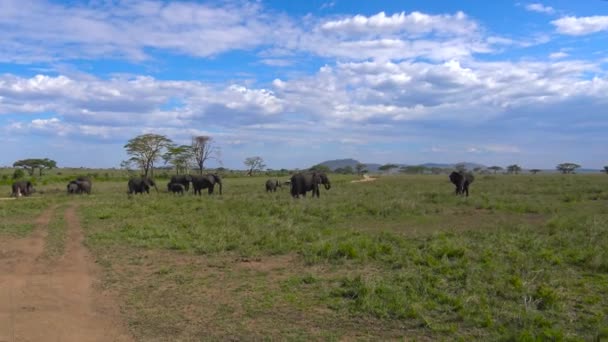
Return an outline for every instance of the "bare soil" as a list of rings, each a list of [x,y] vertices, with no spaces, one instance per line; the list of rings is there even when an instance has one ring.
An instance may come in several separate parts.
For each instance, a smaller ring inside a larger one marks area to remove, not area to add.
[[[49,224],[57,207],[48,208],[36,221],[37,226],[32,234],[26,238],[0,242],[0,341],[132,341],[120,319],[119,312],[110,295],[102,293],[95,288],[97,269],[88,251],[83,245],[83,234],[76,212],[76,206],[69,206],[64,213],[67,230],[64,255],[52,260],[42,258]]]
[[[367,174],[364,174],[362,179],[358,180],[354,180],[350,182],[352,183],[369,182],[374,181],[378,178],[368,176]]]

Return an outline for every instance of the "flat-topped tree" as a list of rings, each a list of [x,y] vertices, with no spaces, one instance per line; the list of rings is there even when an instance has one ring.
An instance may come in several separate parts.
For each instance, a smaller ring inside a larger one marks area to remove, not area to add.
[[[383,165],[378,168],[379,170],[388,173],[390,173],[390,170],[393,169],[398,168],[399,166],[395,164],[389,164],[391,163]]]
[[[507,168],[507,172],[510,173],[518,174],[522,169],[519,165],[515,164],[511,165],[510,164]]]
[[[536,174],[542,171],[543,170],[537,169],[530,169],[529,172],[533,174]]]
[[[144,177],[153,176],[153,171],[154,163],[162,156],[163,152],[173,145],[172,141],[164,135],[155,134],[151,133],[147,133],[131,139],[128,142],[124,147],[127,153],[131,157],[129,161],[138,165],[143,170]]]
[[[24,169],[28,172],[30,176],[33,176],[35,168],[39,170],[39,175],[42,176],[44,169],[52,169],[57,167],[56,161],[46,158],[42,159],[36,158],[27,159],[16,161],[13,165],[13,167],[20,167]]]
[[[575,163],[571,163],[569,162],[565,163],[557,164],[556,169],[564,174],[569,174],[574,173],[574,172],[576,169],[581,167],[581,166]]]
[[[167,151],[162,157],[166,164],[171,164],[175,169],[177,174],[183,173],[187,173],[190,168],[193,157],[193,150],[191,146],[185,145],[178,146],[171,146],[167,148]]]
[[[503,169],[503,168],[499,166],[492,166],[487,168],[489,169],[487,170],[492,170],[494,174],[496,174],[498,170],[499,171]]]
[[[604,171],[607,175],[608,173],[608,166],[604,166]]]

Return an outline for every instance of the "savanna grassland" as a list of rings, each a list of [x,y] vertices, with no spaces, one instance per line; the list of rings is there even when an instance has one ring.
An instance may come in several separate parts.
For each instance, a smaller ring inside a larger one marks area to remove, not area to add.
[[[102,269],[102,285],[119,301],[122,317],[137,340],[143,341],[236,339],[353,340],[411,339],[416,340],[601,340],[608,335],[608,175],[489,175],[476,177],[469,198],[456,197],[446,176],[414,175],[384,176],[372,182],[350,183],[355,177],[330,175],[332,190],[321,190],[321,198],[292,199],[286,187],[275,193],[264,193],[265,177],[226,178],[222,196],[175,196],[167,193],[162,180],[159,193],[128,198],[125,181],[94,182],[92,196],[66,196],[63,183],[49,183],[36,187],[44,192],[30,198],[0,202],[0,240],[24,237],[32,230],[34,217],[50,206],[76,205],[89,249]],[[62,217],[54,217],[49,227],[49,254],[62,253]],[[8,186],[1,186],[0,193],[9,193]]]

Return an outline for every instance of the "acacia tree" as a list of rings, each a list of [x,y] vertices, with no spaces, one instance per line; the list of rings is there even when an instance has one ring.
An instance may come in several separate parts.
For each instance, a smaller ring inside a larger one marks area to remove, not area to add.
[[[386,164],[379,167],[379,170],[388,173],[390,173],[390,170],[393,169],[400,167],[398,165],[389,163],[390,164]]]
[[[172,142],[167,136],[150,133],[146,134],[143,134],[129,140],[127,144],[123,147],[126,149],[127,154],[131,156],[130,161],[137,164],[143,170],[144,177],[153,176],[153,169],[155,161],[159,159],[162,155],[163,151],[172,146]]]
[[[604,171],[607,175],[608,173],[608,166],[604,166]]]
[[[510,173],[518,174],[522,169],[519,165],[515,164],[507,166],[507,172]]]
[[[498,171],[499,171],[503,169],[502,167],[498,166],[490,166],[492,167],[488,167],[488,169],[493,171],[495,175],[497,172]]]
[[[56,161],[47,158],[41,159],[35,158],[27,159],[21,160],[14,162],[13,167],[20,167],[24,169],[28,172],[30,176],[33,176],[35,169],[39,169],[39,175],[42,176],[44,169],[52,169],[57,167]]]
[[[260,171],[266,167],[262,158],[258,156],[253,156],[255,157],[248,157],[244,162],[244,163],[248,168],[248,172],[246,173],[250,176],[252,176],[255,171]]]
[[[162,157],[166,164],[170,164],[174,166],[177,174],[180,174],[180,170],[183,173],[187,173],[191,164],[190,163],[193,157],[192,147],[187,145],[182,145],[178,146],[171,146],[167,148],[167,152]]]
[[[562,163],[556,166],[556,169],[563,173],[563,174],[567,174],[574,173],[575,169],[580,168],[580,165],[573,163],[568,163],[570,162],[566,163]]]
[[[541,172],[541,170],[539,169],[530,169],[529,172],[533,174],[538,174],[536,173]]]
[[[359,163],[355,166],[357,173],[359,176],[363,174],[363,173],[367,173],[367,170],[365,168],[365,164]]]
[[[192,155],[195,163],[198,168],[200,174],[202,174],[204,169],[204,165],[207,160],[214,159],[219,161],[220,157],[220,149],[216,146],[212,137],[208,136],[194,136],[191,143]]]

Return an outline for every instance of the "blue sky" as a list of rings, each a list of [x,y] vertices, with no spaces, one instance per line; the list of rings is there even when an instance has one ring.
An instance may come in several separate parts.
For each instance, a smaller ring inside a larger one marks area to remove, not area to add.
[[[0,165],[11,165],[15,160],[35,157],[55,159],[60,166],[117,167],[126,157],[123,146],[133,136],[151,132],[166,135],[178,143],[188,143],[193,135],[211,135],[220,149],[222,166],[242,169],[244,159],[251,156],[261,156],[270,168],[305,168],[327,159],[352,158],[373,163],[477,162],[489,165],[519,164],[526,168],[552,168],[560,162],[575,162],[591,169],[608,165],[606,150],[608,139],[608,2],[599,0],[577,1],[339,1],[70,1],[0,0]]]

